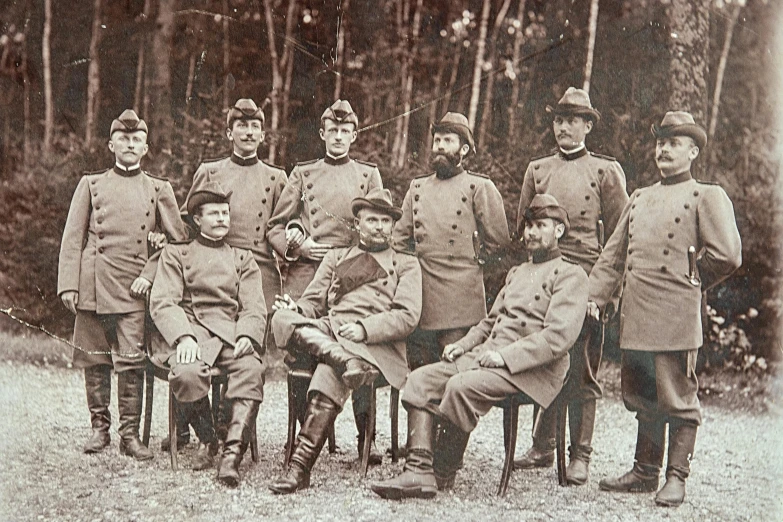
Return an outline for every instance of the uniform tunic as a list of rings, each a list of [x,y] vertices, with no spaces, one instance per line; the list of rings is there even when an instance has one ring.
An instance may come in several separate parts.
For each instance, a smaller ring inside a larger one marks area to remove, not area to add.
[[[328,157],[298,164],[292,171],[276,205],[269,223],[269,241],[277,252],[293,263],[289,266],[284,289],[293,298],[299,297],[312,279],[319,262],[296,257],[287,249],[286,230],[290,227],[296,227],[315,241],[337,247],[351,246],[355,239],[351,201],[357,197],[365,197],[373,188],[382,188],[381,176],[375,165],[346,157],[336,160]]]
[[[206,396],[209,386],[207,367],[215,365],[226,368],[229,373],[227,398],[263,399],[263,365],[257,351],[236,360],[223,353],[232,350],[237,339],[246,336],[258,347],[262,347],[266,320],[266,310],[261,291],[261,274],[251,252],[230,246],[223,241],[214,242],[199,236],[194,242],[167,245],[162,252],[157,278],[153,285],[150,301],[151,316],[166,343],[154,344],[153,360],[160,364],[168,363],[172,368],[170,382],[178,399],[188,402]],[[188,365],[176,365],[175,343],[185,336],[193,336],[201,348],[201,360]],[[243,377],[232,375],[239,371]]]
[[[455,343],[466,352],[454,362],[443,361],[422,367],[410,373],[403,395],[403,402],[417,408],[422,408],[446,417],[466,432],[475,428],[478,418],[486,413],[494,403],[515,392],[524,392],[542,407],[548,407],[560,391],[569,368],[568,351],[578,337],[586,312],[589,278],[579,266],[563,259],[556,249],[544,256],[511,269],[489,315],[471,329],[465,337]],[[476,359],[488,350],[498,351],[505,363],[504,368],[481,368]]]
[[[251,251],[262,273],[265,302],[268,312],[274,302],[274,296],[280,293],[280,276],[268,237],[267,223],[283,191],[286,179],[285,171],[260,161],[255,157],[246,160],[234,155],[227,158],[206,162],[199,166],[194,176],[192,185],[182,209],[187,208],[187,202],[192,194],[209,182],[217,182],[224,190],[233,192],[230,203],[231,226],[225,240],[229,245]]]
[[[490,255],[508,243],[510,239],[502,198],[494,184],[488,177],[463,170],[453,177],[442,179],[433,174],[417,178],[412,181],[403,203],[403,216],[394,227],[394,243],[396,248],[415,252],[421,266],[423,303],[420,328],[426,330],[442,330],[472,326],[486,317],[486,301],[482,269],[477,258],[483,253],[476,251],[475,244]],[[477,232],[477,242],[473,237]]]
[[[272,330],[279,346],[286,346],[295,328],[301,325],[312,325],[331,335],[348,351],[379,368],[386,380],[397,389],[402,388],[408,371],[405,348],[405,339],[414,329],[419,320],[421,309],[421,273],[419,265],[415,257],[389,249],[369,254],[383,267],[387,275],[357,287],[338,299],[339,282],[335,272],[340,263],[345,262],[364,253],[358,246],[330,251],[324,258],[313,280],[297,303],[300,312],[278,310],[272,319]],[[343,324],[359,322],[365,329],[368,338],[359,344],[337,336],[336,332]],[[336,399],[328,390],[323,390],[331,398]],[[310,389],[318,384],[315,377]]]

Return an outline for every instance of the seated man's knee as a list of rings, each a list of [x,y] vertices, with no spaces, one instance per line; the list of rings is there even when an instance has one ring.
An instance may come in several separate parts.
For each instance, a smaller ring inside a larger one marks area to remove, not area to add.
[[[208,372],[208,368],[203,362],[197,361],[198,362],[187,364],[179,364],[172,366],[169,375],[169,384],[175,396],[179,400],[185,402],[189,402],[197,400],[207,395],[210,385],[210,381]]]

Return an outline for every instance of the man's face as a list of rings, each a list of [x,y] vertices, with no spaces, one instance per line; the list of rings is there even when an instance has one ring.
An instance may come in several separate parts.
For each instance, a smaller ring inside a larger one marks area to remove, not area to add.
[[[218,239],[222,239],[229,231],[230,224],[229,203],[206,203],[200,206],[200,210],[192,217],[195,223],[203,234],[211,238]]]
[[[542,218],[526,221],[523,235],[526,247],[529,252],[547,251],[557,247],[559,238],[563,235],[565,228],[564,224],[551,218]]]
[[[237,154],[243,157],[247,157],[256,153],[258,148],[264,139],[265,134],[261,120],[257,119],[238,119],[233,122],[231,128],[227,130],[227,137],[233,144],[233,151]]]
[[[565,150],[573,150],[584,142],[586,136],[591,131],[593,124],[591,120],[575,115],[555,115],[553,122],[553,130],[559,147]]]
[[[430,159],[430,164],[436,171],[443,168],[450,168],[459,165],[462,159],[467,153],[470,147],[468,144],[463,144],[459,134],[448,132],[435,132],[433,137],[432,152]]]
[[[109,150],[113,152],[117,163],[125,167],[131,167],[140,163],[141,158],[148,152],[147,137],[147,133],[140,130],[132,132],[116,131],[111,135],[108,145]]]
[[[320,130],[320,137],[325,142],[326,152],[333,157],[339,157],[349,152],[350,146],[357,138],[357,132],[354,123],[338,123],[329,119],[323,120],[323,126]]]
[[[675,175],[690,170],[691,164],[699,154],[699,149],[691,138],[687,136],[671,136],[673,137],[661,138],[656,141],[656,164],[664,177]]]
[[[391,216],[383,212],[370,208],[365,208],[360,210],[357,218],[355,218],[355,224],[359,232],[361,242],[368,246],[374,246],[388,244],[390,239],[394,222]]]

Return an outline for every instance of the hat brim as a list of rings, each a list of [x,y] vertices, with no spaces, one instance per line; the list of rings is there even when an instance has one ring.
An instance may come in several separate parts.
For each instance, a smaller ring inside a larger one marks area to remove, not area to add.
[[[352,213],[356,218],[361,209],[368,208],[382,212],[392,217],[396,221],[402,217],[403,212],[401,208],[395,207],[390,205],[386,202],[381,200],[372,200],[364,198],[357,198],[352,201],[351,206]]]
[[[593,108],[574,105],[559,104],[553,107],[548,104],[545,108],[546,112],[557,115],[565,115],[569,116],[573,115],[590,118],[594,123],[598,123],[601,119],[601,115],[600,112]]]
[[[476,153],[475,141],[469,128],[462,125],[447,123],[435,123],[431,125],[431,133],[433,136],[436,132],[447,133],[454,133],[461,137],[470,147],[470,152]]]
[[[537,209],[537,212],[533,211],[529,208],[524,211],[524,218],[520,224],[519,236],[521,237],[524,230],[525,223],[533,220],[549,218],[560,222],[564,225],[565,229],[563,236],[564,237],[568,235],[570,228],[570,220],[567,212],[564,208],[551,206]]]
[[[193,216],[198,209],[203,205],[209,203],[225,203],[230,204],[230,199],[233,192],[230,192],[224,196],[219,196],[210,192],[196,192],[187,200],[187,211],[188,215]]]
[[[691,137],[699,148],[702,149],[707,145],[707,134],[704,128],[697,124],[685,124],[665,126],[661,127],[652,123],[651,128],[651,132],[656,139],[677,136],[686,136]]]

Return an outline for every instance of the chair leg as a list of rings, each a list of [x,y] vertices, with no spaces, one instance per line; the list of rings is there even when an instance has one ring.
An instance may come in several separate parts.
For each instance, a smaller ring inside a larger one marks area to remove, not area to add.
[[[177,432],[176,425],[174,401],[174,394],[169,385],[169,395],[168,416],[170,451],[171,466],[173,471],[178,471],[178,460],[177,456],[178,450]]]
[[[392,462],[394,463],[398,462],[399,456],[398,418],[399,408],[399,390],[392,387],[390,394],[390,407],[391,429],[391,452]]]
[[[374,436],[376,417],[376,388],[374,382],[370,384],[370,393],[369,406],[363,444],[362,452],[361,469],[363,476],[366,476],[369,465],[369,457]]]
[[[567,416],[568,404],[566,400],[558,400],[557,409],[556,448],[556,463],[558,480],[559,486],[567,487],[568,485],[566,474],[566,456],[565,458]]]
[[[336,453],[336,448],[335,427],[333,422],[329,428],[328,437],[328,451],[331,455]]]
[[[151,428],[152,413],[154,385],[154,368],[148,363],[145,374],[145,403],[143,433],[143,437],[142,441],[145,446],[149,447],[150,432]]]
[[[499,496],[505,496],[513,470],[516,444],[517,440],[518,422],[519,406],[518,402],[512,399],[509,406],[504,407],[504,439],[506,443],[504,466],[497,494]]]
[[[287,380],[288,398],[288,414],[287,437],[284,462],[284,467],[288,469],[292,455],[293,455],[297,421],[294,401],[293,386],[293,377],[292,372],[289,371]]]
[[[213,425],[217,427],[219,421],[218,417],[219,415],[220,401],[224,393],[221,389],[222,386],[219,381],[216,387],[214,378],[211,385],[212,394],[211,392],[211,410]]]
[[[258,453],[257,432],[257,427],[255,423],[251,428],[250,438],[250,442],[251,458],[253,463],[258,463],[259,457]]]

